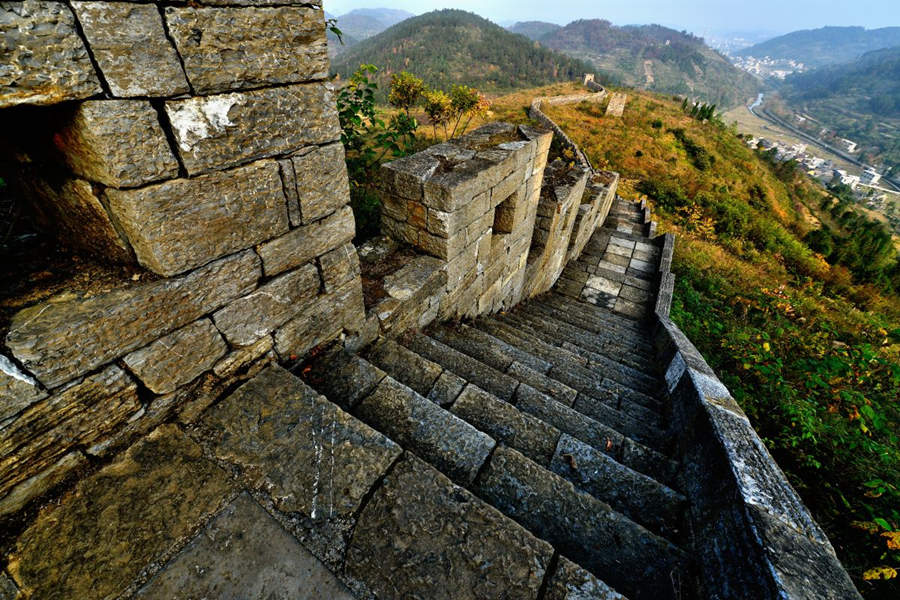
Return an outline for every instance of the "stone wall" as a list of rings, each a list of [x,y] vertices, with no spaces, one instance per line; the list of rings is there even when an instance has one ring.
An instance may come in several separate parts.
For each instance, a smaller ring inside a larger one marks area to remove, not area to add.
[[[0,120],[22,134],[8,137],[8,160],[19,161],[18,188],[55,227],[60,240],[101,262],[127,264],[134,275],[121,280],[76,278],[59,287],[60,293],[22,309],[0,327],[0,517],[18,510],[72,473],[170,419],[189,421],[224,392],[271,361],[294,361],[318,344],[363,330],[365,318],[357,252],[351,242],[355,232],[333,88],[325,81],[329,71],[323,14],[320,1],[151,3],[26,0],[0,3],[0,43],[5,59],[0,69]]]
[[[673,234],[664,235],[659,270],[659,289],[654,316],[655,330],[654,341],[673,406],[673,422],[686,471],[683,479],[689,487],[685,492],[694,499],[688,515],[696,542],[697,560],[710,597],[721,598],[733,597],[736,589],[745,597],[807,599],[845,599],[861,598],[837,557],[831,544],[760,439],[747,417],[694,345],[669,318],[675,280],[671,270],[675,239]]]
[[[497,123],[481,128],[459,139],[432,147],[418,154],[384,165],[382,181],[382,230],[388,236],[436,259],[432,268],[446,273],[444,285],[433,293],[430,307],[438,308],[430,318],[455,318],[485,314],[512,307],[522,299],[526,283],[526,266],[539,211],[539,202],[552,135],[528,127]]]

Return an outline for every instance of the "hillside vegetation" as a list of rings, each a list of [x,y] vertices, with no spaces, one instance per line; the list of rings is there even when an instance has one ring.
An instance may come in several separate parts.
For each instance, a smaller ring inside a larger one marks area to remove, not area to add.
[[[759,84],[752,76],[737,69],[725,57],[706,46],[702,38],[656,25],[616,27],[606,20],[579,20],[541,37],[539,43],[593,63],[599,71],[623,85],[690,97],[725,107],[738,105],[756,94]]]
[[[623,118],[606,118],[603,105],[586,104],[546,108],[546,112],[578,142],[597,166],[619,171],[624,179],[619,193],[628,198],[648,197],[664,230],[677,233],[675,268],[677,284],[672,317],[701,350],[726,383],[821,524],[826,528],[842,559],[868,598],[898,598],[897,580],[864,581],[875,576],[875,567],[900,568],[900,351],[900,273],[893,257],[876,273],[865,273],[864,263],[877,246],[877,228],[863,220],[847,220],[850,230],[828,212],[837,201],[796,171],[790,163],[780,166],[746,147],[734,132],[717,122],[701,122],[684,112],[680,102],[646,93],[631,93]],[[811,249],[820,220],[826,222],[845,251],[833,254],[834,265]],[[510,100],[499,99],[494,108],[498,115],[515,117],[527,93]],[[857,259],[855,265],[840,265],[841,256]]]
[[[839,137],[849,138],[860,144],[864,150],[864,160],[892,167],[897,172],[900,168],[900,46],[867,53],[849,64],[826,67],[788,77],[780,91],[792,109],[814,118],[816,122],[807,124],[814,134],[822,125],[835,131]]]
[[[871,51],[900,45],[900,27],[890,27],[868,30],[862,27],[825,27],[820,29],[796,31],[743,49],[734,54],[741,56],[753,56],[759,58],[767,56],[778,59],[794,59],[802,62],[811,68],[850,62]]]
[[[333,61],[333,71],[346,79],[362,64],[377,64],[380,68],[380,88],[385,89],[391,74],[411,69],[431,87],[448,88],[456,83],[474,86],[485,91],[500,91],[546,84],[557,81],[569,81],[591,71],[592,67],[584,62],[537,45],[522,36],[514,34],[474,14],[458,10],[440,10],[409,19],[348,49]]]

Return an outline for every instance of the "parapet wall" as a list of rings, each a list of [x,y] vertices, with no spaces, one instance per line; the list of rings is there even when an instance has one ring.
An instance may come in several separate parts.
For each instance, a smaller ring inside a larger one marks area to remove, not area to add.
[[[673,425],[686,471],[682,478],[693,501],[689,516],[695,540],[694,548],[709,598],[751,597],[808,600],[861,598],[828,540],[759,437],[745,414],[693,344],[669,318],[675,280],[671,270],[676,237],[666,233],[662,240],[657,302],[654,314],[656,348],[673,405]]]
[[[439,310],[435,316],[447,319],[485,314],[512,307],[522,299],[526,281],[526,267],[539,210],[539,202],[552,135],[522,126],[497,123],[481,128],[459,139],[432,147],[416,155],[383,166],[382,188],[382,229],[385,234],[437,259],[436,267],[446,272],[446,283],[439,296]]]
[[[329,70],[321,2],[204,1],[174,4],[27,0],[0,4],[0,37],[6,62],[0,69],[0,120],[9,134],[2,145],[7,161],[18,162],[17,188],[54,229],[60,241],[101,263],[127,264],[128,278],[113,268],[101,278],[81,277],[60,284],[61,293],[25,306],[0,326],[0,517],[17,510],[90,462],[90,457],[103,457],[169,419],[189,421],[223,392],[272,361],[297,359],[320,343],[361,331],[365,318],[357,252],[351,242],[355,233],[334,92],[325,80]]]

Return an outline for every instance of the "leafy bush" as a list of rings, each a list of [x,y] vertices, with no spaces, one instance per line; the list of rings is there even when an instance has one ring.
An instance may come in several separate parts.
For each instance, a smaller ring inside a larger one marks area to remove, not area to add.
[[[380,215],[373,182],[377,181],[377,170],[386,159],[398,158],[412,153],[416,146],[415,133],[419,124],[407,113],[401,113],[391,116],[387,122],[380,117],[376,108],[375,96],[378,84],[368,78],[379,70],[373,65],[361,65],[338,95],[337,105],[351,188],[351,201],[356,219],[359,239],[377,232]],[[397,80],[398,88],[395,98],[402,102],[407,101],[414,87],[409,78],[404,77]]]

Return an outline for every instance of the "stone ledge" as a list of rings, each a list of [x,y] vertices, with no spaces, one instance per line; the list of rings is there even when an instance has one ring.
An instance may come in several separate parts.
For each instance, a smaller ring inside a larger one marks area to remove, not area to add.
[[[829,541],[764,445],[740,408],[697,350],[664,313],[657,312],[657,345],[661,356],[671,356],[666,375],[667,384],[675,404],[677,427],[693,430],[709,430],[707,435],[688,435],[687,439],[705,449],[693,450],[695,459],[704,462],[719,461],[721,467],[700,467],[700,481],[691,484],[715,486],[718,491],[692,494],[697,497],[710,496],[717,498],[721,507],[694,507],[695,531],[700,532],[699,544],[718,549],[718,556],[704,559],[705,581],[713,587],[729,580],[732,589],[768,589],[773,596],[795,599],[836,599],[861,598],[838,560]],[[732,515],[715,528],[709,524],[713,512]],[[729,564],[744,564],[745,568],[739,572],[724,573]],[[759,565],[752,569],[747,561]]]
[[[21,311],[14,316],[6,340],[6,345],[17,359],[46,386],[55,388],[156,340],[160,337],[199,318],[254,290],[261,273],[259,257],[250,250],[212,263],[182,277],[139,284],[90,297],[62,296]]]

